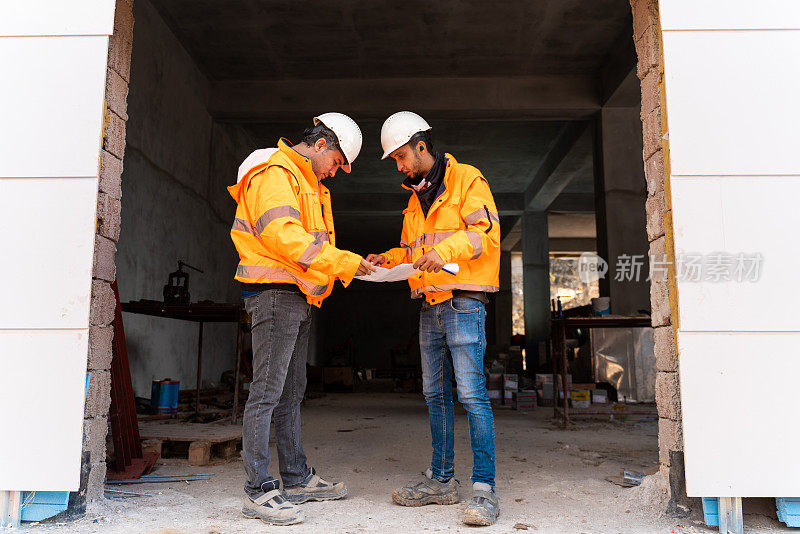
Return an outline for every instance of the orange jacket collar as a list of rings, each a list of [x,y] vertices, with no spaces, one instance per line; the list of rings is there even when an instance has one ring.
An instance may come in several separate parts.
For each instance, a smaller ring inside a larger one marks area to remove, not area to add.
[[[288,140],[284,138],[280,138],[277,145],[281,152],[287,156],[301,171],[306,180],[316,188],[319,184],[319,181],[313,171],[310,160],[301,154],[293,148]]]

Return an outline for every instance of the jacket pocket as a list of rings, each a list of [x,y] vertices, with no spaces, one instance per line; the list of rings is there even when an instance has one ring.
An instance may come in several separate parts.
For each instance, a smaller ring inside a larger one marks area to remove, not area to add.
[[[438,230],[444,230],[455,231],[461,228],[462,221],[460,213],[460,198],[450,198],[445,200],[441,206],[434,213],[434,228]]]
[[[317,195],[313,193],[301,193],[299,196],[301,214],[303,218],[302,224],[307,231],[318,230],[325,228],[322,211],[322,205]]]

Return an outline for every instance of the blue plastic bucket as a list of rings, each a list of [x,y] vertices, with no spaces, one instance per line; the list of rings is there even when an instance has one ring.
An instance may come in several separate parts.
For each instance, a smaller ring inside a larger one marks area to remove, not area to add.
[[[153,381],[151,387],[151,407],[160,413],[177,413],[178,400],[179,394],[179,381],[165,379],[160,381]]]

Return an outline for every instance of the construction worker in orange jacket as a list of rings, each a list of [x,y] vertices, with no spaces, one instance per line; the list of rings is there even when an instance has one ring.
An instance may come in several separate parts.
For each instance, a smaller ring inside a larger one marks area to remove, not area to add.
[[[231,234],[240,258],[235,278],[241,282],[245,307],[252,320],[253,376],[243,420],[243,459],[247,478],[242,514],[275,525],[296,524],[304,519],[298,504],[311,500],[335,500],[348,494],[344,483],[327,482],[308,466],[301,442],[300,406],[306,386],[306,364],[311,321],[311,305],[318,306],[331,292],[334,281],[338,278],[346,287],[355,276],[374,272],[374,267],[357,254],[336,248],[330,195],[322,180],[334,176],[340,167],[348,173],[361,148],[362,138],[360,129],[350,117],[339,113],[326,113],[314,118],[314,126],[306,130],[300,143],[293,145],[285,139],[279,140],[277,148],[257,150],[241,164],[238,183],[228,189],[238,204]],[[283,490],[268,471],[270,424],[273,417]]]
[[[460,502],[454,475],[454,409],[450,382],[455,378],[458,396],[468,415],[473,460],[471,500],[463,512],[462,522],[473,525],[492,525],[499,514],[499,502],[495,492],[494,422],[483,369],[485,346],[485,305],[488,294],[499,290],[500,231],[498,213],[487,181],[477,168],[456,161],[452,155],[434,152],[428,123],[416,113],[402,111],[391,116],[382,124],[381,139],[385,158],[391,157],[405,177],[403,187],[411,192],[404,218],[399,247],[366,257],[369,262],[386,267],[408,262],[420,270],[409,279],[412,297],[424,297],[420,317],[420,341],[423,375],[423,390],[428,406],[433,449],[431,465],[420,479],[394,491],[392,499],[400,505],[451,504]],[[457,263],[458,271],[454,274],[441,269],[448,263]]]

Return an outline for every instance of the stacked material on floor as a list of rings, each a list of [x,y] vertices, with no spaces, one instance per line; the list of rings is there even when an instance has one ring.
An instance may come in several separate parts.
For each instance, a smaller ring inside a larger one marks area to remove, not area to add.
[[[539,405],[544,406],[553,406],[554,393],[553,378],[553,374],[535,374],[535,389],[537,390],[539,398]],[[555,389],[559,391],[559,399],[563,399],[564,395],[561,375],[556,375],[557,384]],[[568,394],[572,387],[572,375],[567,373],[567,386]]]
[[[535,390],[520,390],[513,393],[513,402],[512,404],[513,408],[519,411],[529,411],[537,408],[537,394]]]
[[[574,408],[589,408],[591,404],[591,390],[587,389],[574,389],[570,392],[570,396],[571,406]]]
[[[487,381],[487,391],[488,397],[492,406],[498,406],[502,404],[503,398],[503,373],[489,373]]]
[[[591,402],[594,404],[608,404],[608,394],[606,390],[602,389],[594,389],[592,392],[592,397]]]
[[[509,406],[513,404],[513,398],[514,394],[519,388],[519,378],[517,374],[508,374],[508,373],[504,375],[503,382],[503,388],[504,392],[503,399],[503,404]]]

